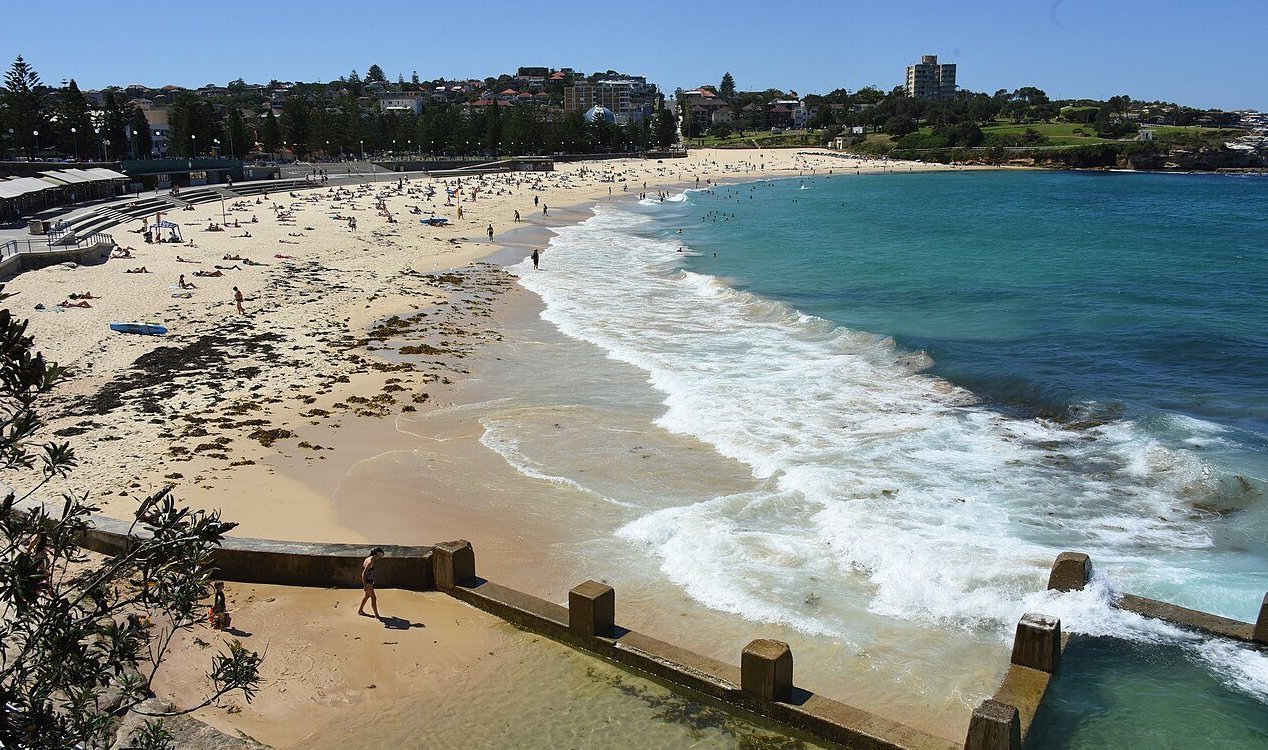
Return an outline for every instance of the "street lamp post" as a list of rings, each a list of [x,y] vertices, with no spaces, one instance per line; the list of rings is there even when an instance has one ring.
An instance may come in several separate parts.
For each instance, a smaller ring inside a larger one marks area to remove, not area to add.
[[[33,130],[34,143],[35,149],[35,158],[38,159],[39,153],[38,130]]]
[[[364,162],[365,158],[364,145],[364,140],[359,140],[361,154],[361,158]]]
[[[102,142],[103,162],[108,162],[108,148],[112,142],[108,139],[104,139]]]
[[[79,155],[77,141],[77,127],[71,127],[70,131],[72,134],[73,144],[74,148],[75,160],[77,163],[79,160]]]
[[[220,142],[218,138],[214,138],[213,141],[214,154],[217,159],[220,157]]]
[[[191,157],[197,157],[196,134],[190,134],[191,142]]]

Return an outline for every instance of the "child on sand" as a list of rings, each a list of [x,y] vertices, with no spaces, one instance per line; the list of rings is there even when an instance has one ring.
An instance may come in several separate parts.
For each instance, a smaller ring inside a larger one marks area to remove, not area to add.
[[[209,622],[212,628],[216,630],[225,630],[229,628],[231,623],[231,617],[227,610],[223,581],[217,581],[214,585],[214,599],[209,611]]]

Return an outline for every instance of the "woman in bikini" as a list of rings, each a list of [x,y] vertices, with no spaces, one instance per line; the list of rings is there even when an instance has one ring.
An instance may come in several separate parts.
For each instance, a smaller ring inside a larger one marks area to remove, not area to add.
[[[375,578],[375,565],[378,558],[383,556],[384,552],[381,548],[376,547],[371,550],[369,556],[363,560],[362,573],[362,579],[364,594],[358,609],[358,615],[369,616],[364,611],[365,602],[370,601],[376,620],[380,618],[377,608],[377,600],[374,588]]]

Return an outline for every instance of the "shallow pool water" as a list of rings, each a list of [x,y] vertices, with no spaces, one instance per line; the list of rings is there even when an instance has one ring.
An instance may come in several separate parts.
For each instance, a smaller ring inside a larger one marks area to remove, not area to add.
[[[615,748],[687,748],[706,750],[808,750],[822,746],[737,717],[727,710],[682,696],[657,683],[539,636],[521,632],[506,650],[494,652],[467,671],[452,675],[445,690],[422,705],[418,699],[385,699],[373,712],[304,740],[308,750],[356,747],[362,750],[413,748],[505,748],[553,750]]]
[[[1148,748],[1152,750],[1192,750],[1198,748],[1268,748],[1268,706],[1243,692],[1229,689],[1180,647],[1124,641],[1112,638],[1079,637],[1065,652],[1060,670],[1051,685],[1027,739],[1026,750],[1099,750],[1105,748]]]

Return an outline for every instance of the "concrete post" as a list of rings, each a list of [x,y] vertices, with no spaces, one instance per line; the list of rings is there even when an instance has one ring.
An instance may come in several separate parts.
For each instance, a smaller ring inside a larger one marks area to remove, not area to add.
[[[452,588],[474,582],[476,577],[474,552],[471,543],[464,539],[438,544],[433,549],[433,558],[435,585],[439,589]]]
[[[1061,653],[1061,628],[1059,619],[1035,613],[1025,613],[1018,624],[1010,663],[1050,673],[1054,673],[1058,667]]]
[[[1255,642],[1262,644],[1268,644],[1268,594],[1266,594],[1263,600],[1254,628],[1252,637]]]
[[[615,596],[613,588],[590,579],[569,591],[569,629],[575,633],[588,636],[612,637],[615,624]]]
[[[1052,567],[1047,588],[1051,590],[1066,591],[1083,590],[1091,578],[1092,568],[1090,557],[1086,553],[1072,552],[1064,552],[1059,554]]]
[[[790,647],[786,643],[768,639],[758,639],[753,641],[743,649],[741,661],[741,689],[745,692],[766,700],[785,700],[789,697],[793,683],[793,657]]]
[[[1021,750],[1020,717],[1017,708],[988,698],[973,711],[964,746],[965,750]]]

